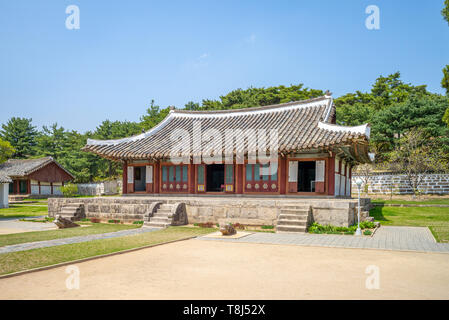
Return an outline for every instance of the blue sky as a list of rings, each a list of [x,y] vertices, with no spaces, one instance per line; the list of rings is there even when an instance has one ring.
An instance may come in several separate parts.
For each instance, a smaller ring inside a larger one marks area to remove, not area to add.
[[[303,83],[307,87],[332,91],[336,97],[357,90],[368,91],[377,76],[400,71],[404,81],[416,84],[427,84],[430,91],[443,93],[440,84],[443,66],[449,63],[449,27],[440,14],[443,0],[420,1],[404,0],[354,0],[264,1],[260,0],[220,1],[124,1],[62,0],[46,1],[0,0],[0,124],[13,116],[32,118],[35,126],[49,125],[56,122],[66,128],[80,131],[93,130],[104,119],[137,121],[153,99],[162,106],[174,105],[179,108],[189,101],[199,102],[203,99],[214,99],[236,88],[285,85]],[[80,8],[80,30],[69,30],[65,27],[66,7],[73,4]],[[367,5],[377,5],[380,10],[380,30],[368,30],[365,26]]]

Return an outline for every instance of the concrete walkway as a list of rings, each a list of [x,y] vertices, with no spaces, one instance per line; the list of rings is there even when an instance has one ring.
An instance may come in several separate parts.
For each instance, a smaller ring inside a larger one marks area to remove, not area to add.
[[[9,234],[26,232],[39,231],[45,231],[59,229],[54,223],[28,222],[24,221],[20,221],[21,218],[13,217],[15,218],[0,218],[0,234]],[[22,217],[25,219],[37,219],[45,216],[34,216],[32,217]]]
[[[345,235],[311,234],[305,233],[267,233],[257,232],[238,239],[221,239],[202,237],[197,239],[207,240],[270,244],[285,244],[307,246],[338,247],[343,248],[354,248],[375,249],[390,250],[449,253],[449,244],[443,243],[436,243],[435,239],[428,228],[420,227],[401,227],[381,226],[371,238],[366,236],[360,237]]]
[[[141,228],[126,230],[100,234],[96,234],[66,238],[33,242],[17,244],[0,247],[0,254],[34,249],[77,243],[90,241],[95,240],[112,238],[133,235],[159,230],[161,230],[157,228],[141,227]]]

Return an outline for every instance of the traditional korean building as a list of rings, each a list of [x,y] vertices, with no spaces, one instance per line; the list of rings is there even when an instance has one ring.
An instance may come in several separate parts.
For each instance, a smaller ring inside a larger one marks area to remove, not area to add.
[[[307,100],[253,108],[212,111],[198,111],[172,110],[164,120],[151,130],[135,136],[123,139],[103,141],[89,139],[83,150],[92,152],[105,158],[123,162],[123,194],[191,194],[280,195],[295,195],[315,197],[351,196],[351,169],[358,163],[370,162],[368,151],[370,129],[367,124],[355,127],[340,126],[335,124],[336,112],[332,97],[327,95]],[[277,161],[267,164],[259,158],[254,160],[252,155],[259,155],[268,153]],[[230,148],[225,142],[228,133],[234,134],[234,143]],[[223,157],[211,163],[208,156],[222,152]],[[266,134],[265,144],[260,138],[262,133]],[[270,148],[272,141],[277,141],[276,148]]]
[[[71,173],[65,169],[51,157],[43,157],[45,158],[29,159],[11,159],[1,164],[0,165],[0,174],[10,178],[9,189],[9,195],[61,195],[60,187],[65,183],[74,179]]]

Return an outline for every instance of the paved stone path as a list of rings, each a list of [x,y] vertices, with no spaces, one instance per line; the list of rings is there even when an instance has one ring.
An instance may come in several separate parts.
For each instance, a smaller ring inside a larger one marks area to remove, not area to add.
[[[138,234],[155,231],[160,229],[156,228],[142,227],[135,229],[125,230],[114,232],[100,234],[96,234],[66,238],[33,242],[11,245],[0,247],[0,254],[27,250],[69,244],[84,242],[95,240],[112,238]]]
[[[400,227],[382,226],[376,232],[373,237],[360,237],[345,235],[335,235],[299,233],[267,233],[257,232],[247,236],[237,239],[222,239],[199,237],[198,239],[204,240],[241,242],[271,244],[283,244],[313,246],[335,247],[352,248],[378,249],[389,250],[413,251],[434,252],[440,252],[449,253],[449,244],[436,242],[433,236],[428,228],[420,227]]]

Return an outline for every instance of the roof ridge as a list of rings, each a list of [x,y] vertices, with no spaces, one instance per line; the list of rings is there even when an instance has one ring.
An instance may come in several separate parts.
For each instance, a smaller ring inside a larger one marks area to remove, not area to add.
[[[301,105],[325,100],[332,98],[329,96],[323,95],[325,96],[321,96],[304,100],[300,100],[283,103],[278,104],[274,104],[263,106],[250,107],[246,108],[233,109],[211,110],[195,110],[175,109],[171,110],[170,113],[187,114],[199,115],[202,114],[209,114],[232,113],[238,113],[243,112],[264,110],[281,108],[291,106]]]
[[[36,158],[20,159],[9,159],[5,162],[16,162],[23,161],[21,162],[30,161],[44,160],[53,160],[53,157],[51,156],[47,156],[45,157]]]

